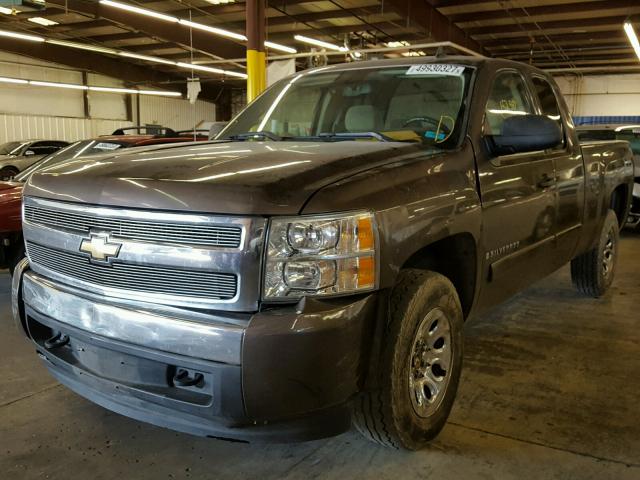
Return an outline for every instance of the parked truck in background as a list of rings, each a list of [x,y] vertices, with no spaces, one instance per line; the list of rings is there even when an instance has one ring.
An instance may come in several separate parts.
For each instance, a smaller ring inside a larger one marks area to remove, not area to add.
[[[164,148],[161,152],[125,153],[55,166],[31,176],[24,189],[23,226],[28,258],[19,264],[13,278],[14,316],[55,378],[79,394],[111,410],[147,422],[198,435],[246,440],[302,440],[337,434],[355,425],[366,437],[385,445],[418,450],[435,437],[445,424],[456,396],[463,360],[462,323],[570,262],[573,281],[579,291],[594,298],[604,294],[613,280],[618,252],[618,233],[628,213],[633,178],[632,155],[627,142],[593,142],[580,146],[563,98],[551,76],[528,65],[495,59],[460,57],[418,57],[335,65],[298,73],[275,84],[248,106],[211,143]]]

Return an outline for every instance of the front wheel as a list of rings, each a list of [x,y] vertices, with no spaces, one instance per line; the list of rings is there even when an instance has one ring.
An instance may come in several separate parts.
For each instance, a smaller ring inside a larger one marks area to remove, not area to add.
[[[609,210],[605,218],[597,245],[591,250],[571,260],[571,274],[573,283],[577,290],[584,295],[597,298],[603,295],[612,284],[615,272],[618,254],[619,232],[619,226],[616,214],[613,210]]]
[[[378,369],[376,388],[360,395],[355,404],[354,421],[356,428],[367,438],[383,445],[414,450],[422,448],[439,433],[444,426],[454,402],[461,372],[463,345],[462,337],[463,315],[457,292],[451,282],[444,276],[434,272],[417,270],[404,270],[392,294],[390,314]]]

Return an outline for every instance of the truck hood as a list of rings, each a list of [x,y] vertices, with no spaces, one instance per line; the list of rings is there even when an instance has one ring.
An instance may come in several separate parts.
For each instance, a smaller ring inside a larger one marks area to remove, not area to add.
[[[82,203],[167,210],[195,211],[228,214],[286,215],[298,213],[308,198],[320,188],[365,170],[399,160],[405,155],[420,151],[424,154],[424,147],[406,143],[363,141],[317,142],[234,142],[222,141],[184,146],[171,146],[140,152],[121,150],[107,155],[93,156],[62,163],[42,170],[32,175],[25,189],[25,195]]]

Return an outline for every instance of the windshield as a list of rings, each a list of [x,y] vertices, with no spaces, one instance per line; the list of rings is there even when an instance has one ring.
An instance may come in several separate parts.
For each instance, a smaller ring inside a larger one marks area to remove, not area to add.
[[[23,146],[28,144],[24,142],[8,142],[0,145],[0,155],[14,155],[18,153]]]
[[[111,141],[89,140],[84,140],[72,144],[45,157],[24,170],[13,179],[19,182],[25,182],[33,172],[42,168],[67,160],[76,158],[80,156],[93,155],[91,154],[103,153],[123,147],[123,143]]]
[[[278,82],[252,103],[241,113],[218,135],[218,139],[322,140],[331,141],[357,139],[418,142],[445,146],[456,146],[461,135],[466,96],[473,68],[449,64],[422,64],[420,65],[357,69],[303,74]],[[249,132],[260,132],[249,137]]]

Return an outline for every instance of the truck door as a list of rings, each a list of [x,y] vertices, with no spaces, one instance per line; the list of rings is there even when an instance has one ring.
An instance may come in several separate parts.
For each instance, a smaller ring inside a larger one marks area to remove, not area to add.
[[[581,229],[584,206],[584,168],[580,147],[573,132],[570,119],[566,117],[567,107],[560,108],[558,91],[548,80],[541,75],[534,74],[531,78],[533,87],[539,104],[540,114],[545,115],[557,122],[563,133],[563,142],[555,148],[548,151],[549,156],[553,158],[556,178],[556,219],[554,229],[557,245],[556,263],[558,268],[572,258],[578,242]]]
[[[549,265],[549,257],[555,254],[554,230],[556,211],[555,191],[556,185],[553,159],[547,152],[539,151],[498,156],[490,154],[484,161],[478,162],[478,170],[483,212],[484,273],[487,279],[482,296],[482,302],[493,304],[509,296],[552,271]],[[483,139],[488,151],[489,140],[485,136],[500,134],[504,120],[513,115],[536,114],[536,105],[526,80],[518,70],[507,69],[496,72],[488,97],[484,112]]]

